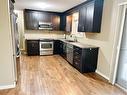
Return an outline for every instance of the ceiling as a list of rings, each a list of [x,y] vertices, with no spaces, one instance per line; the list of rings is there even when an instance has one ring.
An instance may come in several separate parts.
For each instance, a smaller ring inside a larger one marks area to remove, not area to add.
[[[16,1],[15,5],[15,9],[21,9],[19,10],[24,9],[30,9],[39,10],[48,11],[61,12],[65,11],[73,7],[86,1],[87,0],[14,0]]]

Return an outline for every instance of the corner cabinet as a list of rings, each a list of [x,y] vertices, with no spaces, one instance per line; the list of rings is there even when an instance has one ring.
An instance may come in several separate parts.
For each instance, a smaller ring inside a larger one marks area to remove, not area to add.
[[[91,0],[85,4],[80,8],[79,13],[79,21],[78,28],[78,32],[92,32],[99,33],[101,29],[101,23],[102,19],[103,7],[104,0]]]

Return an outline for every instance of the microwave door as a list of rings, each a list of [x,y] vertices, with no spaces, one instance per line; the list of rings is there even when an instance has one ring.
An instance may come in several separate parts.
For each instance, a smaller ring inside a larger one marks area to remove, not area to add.
[[[39,29],[46,30],[52,30],[53,28],[52,29],[52,24],[50,23],[39,23]]]

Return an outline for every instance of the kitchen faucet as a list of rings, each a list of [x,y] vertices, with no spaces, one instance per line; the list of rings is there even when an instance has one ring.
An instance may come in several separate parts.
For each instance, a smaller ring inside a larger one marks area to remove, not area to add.
[[[64,34],[64,39],[66,39],[66,34]]]

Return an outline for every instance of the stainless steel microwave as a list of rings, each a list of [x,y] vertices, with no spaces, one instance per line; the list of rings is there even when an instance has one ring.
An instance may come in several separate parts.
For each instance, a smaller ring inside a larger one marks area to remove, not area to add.
[[[39,22],[39,29],[42,30],[53,30],[53,28],[52,23],[48,22],[50,23],[46,22]]]

